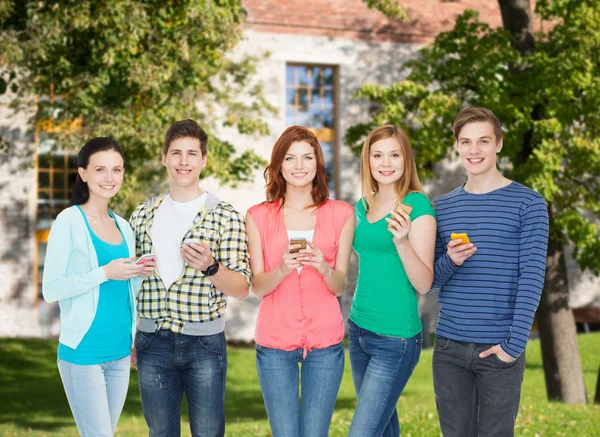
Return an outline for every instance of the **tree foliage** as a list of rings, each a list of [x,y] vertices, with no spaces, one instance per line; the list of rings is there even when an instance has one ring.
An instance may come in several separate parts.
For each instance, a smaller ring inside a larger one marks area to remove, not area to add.
[[[37,96],[37,105],[33,122],[36,129],[64,149],[78,149],[90,136],[111,135],[123,143],[127,158],[127,179],[120,197],[125,211],[138,201],[145,189],[163,179],[158,160],[165,131],[173,121],[188,118],[195,119],[211,134],[218,127],[233,127],[242,134],[266,134],[268,129],[260,117],[272,109],[262,97],[261,87],[251,80],[258,58],[248,56],[234,59],[229,54],[242,37],[245,13],[240,0],[48,0],[16,1],[0,0],[0,93],[11,91],[13,106],[18,109],[31,106],[31,96]],[[264,163],[252,150],[236,156],[234,145],[211,135],[209,146],[209,163],[205,173],[223,182],[245,181],[254,176],[252,171]]]
[[[506,175],[539,191],[552,206],[551,238],[562,243],[574,242],[575,258],[583,269],[589,269],[596,274],[600,274],[600,239],[596,221],[600,216],[600,4],[593,0],[537,0],[536,15],[545,21],[548,30],[536,35],[536,47],[534,53],[521,55],[511,43],[511,37],[506,30],[489,26],[479,21],[477,12],[468,10],[459,17],[453,30],[439,34],[433,44],[422,49],[419,58],[402,67],[409,73],[406,80],[388,87],[367,84],[356,95],[369,100],[378,107],[370,122],[354,126],[347,131],[346,142],[357,153],[366,134],[374,126],[384,123],[397,124],[407,130],[417,154],[418,165],[424,176],[432,176],[431,165],[445,157],[453,144],[451,129],[453,119],[462,108],[469,106],[484,106],[490,108],[501,120],[505,134],[502,155],[513,167]]]

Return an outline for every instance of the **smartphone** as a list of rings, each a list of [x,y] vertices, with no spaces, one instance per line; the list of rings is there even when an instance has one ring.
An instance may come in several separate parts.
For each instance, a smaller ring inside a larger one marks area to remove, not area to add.
[[[290,240],[290,245],[298,245],[302,246],[299,248],[295,248],[290,251],[290,253],[296,253],[303,249],[306,249],[307,245],[307,241],[306,238],[293,238],[291,239]]]
[[[395,212],[398,213],[400,210],[404,212],[410,216],[411,210],[412,212],[412,207],[406,204],[400,203],[398,203],[395,208]],[[391,219],[397,222],[397,221],[393,215]]]
[[[453,233],[452,232],[451,237],[452,240],[461,239],[462,241],[461,245],[464,244],[469,244],[470,242],[469,238],[467,234],[468,233]]]
[[[139,264],[143,265],[150,261],[155,261],[156,257],[155,255],[150,253],[151,254],[145,254],[139,257],[135,262],[135,264]]]

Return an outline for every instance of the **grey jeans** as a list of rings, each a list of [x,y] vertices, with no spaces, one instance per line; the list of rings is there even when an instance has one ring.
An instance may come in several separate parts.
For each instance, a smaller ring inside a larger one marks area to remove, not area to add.
[[[479,358],[479,353],[495,345],[460,342],[436,336],[432,361],[435,398],[443,437],[514,437],[514,426],[519,406],[521,386],[525,367],[525,353],[511,363],[503,362],[494,354],[486,358]]]

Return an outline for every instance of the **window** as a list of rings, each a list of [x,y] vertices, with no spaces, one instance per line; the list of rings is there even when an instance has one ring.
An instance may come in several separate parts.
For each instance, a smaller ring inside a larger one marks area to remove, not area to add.
[[[332,66],[303,65],[289,64],[286,68],[286,122],[287,126],[296,125],[304,126],[312,130],[319,140],[323,151],[327,176],[331,197],[336,197],[337,182],[337,148],[336,125],[336,69]]]
[[[68,204],[77,173],[77,154],[66,152],[44,152],[39,149],[37,159],[37,214],[36,241],[37,251],[36,255],[37,273],[36,277],[38,293],[37,297],[41,296],[42,284],[42,275],[49,231],[53,221],[56,217]]]

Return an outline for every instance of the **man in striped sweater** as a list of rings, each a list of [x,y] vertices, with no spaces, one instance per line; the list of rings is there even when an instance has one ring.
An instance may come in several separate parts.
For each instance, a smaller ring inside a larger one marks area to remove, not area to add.
[[[525,365],[525,349],[544,283],[548,234],[548,213],[543,197],[536,192],[503,176],[496,167],[496,156],[502,148],[502,131],[499,121],[490,110],[483,108],[466,108],[454,120],[453,131],[458,150],[468,174],[467,183],[434,201],[438,223],[434,282],[431,292],[439,291],[440,314],[437,326],[433,358],[434,388],[442,433],[446,437],[470,437],[513,436]],[[451,239],[451,233],[467,233],[468,238]]]

